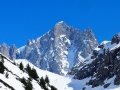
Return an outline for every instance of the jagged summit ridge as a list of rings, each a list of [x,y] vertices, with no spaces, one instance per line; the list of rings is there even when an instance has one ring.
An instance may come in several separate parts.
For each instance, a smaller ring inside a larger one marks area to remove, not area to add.
[[[28,40],[27,44],[23,47],[19,49],[11,50],[8,49],[4,51],[12,53],[11,52],[11,51],[14,53],[10,55],[10,56],[8,55],[9,58],[12,55],[14,56],[13,60],[14,58],[21,59],[26,59],[28,60],[38,67],[44,70],[48,70],[48,71],[56,73],[62,75],[66,75],[71,68],[72,67],[78,63],[82,63],[84,60],[84,58],[86,58],[98,44],[98,43],[91,29],[81,31],[72,27],[67,25],[65,22],[61,21],[62,22],[59,22],[53,27],[54,28],[42,36],[38,38],[35,40]],[[15,58],[15,54],[16,52],[16,56]]]

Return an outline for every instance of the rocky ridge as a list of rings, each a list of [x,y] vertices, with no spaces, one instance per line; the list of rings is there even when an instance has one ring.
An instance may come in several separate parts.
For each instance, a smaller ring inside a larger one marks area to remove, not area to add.
[[[2,44],[0,47],[0,52],[7,56],[8,58],[13,59],[26,59],[28,60],[41,69],[56,73],[62,75],[66,75],[70,69],[78,63],[83,63],[83,62],[85,59],[92,51],[98,44],[98,43],[91,29],[89,28],[86,30],[80,31],[82,30],[75,29],[72,27],[67,25],[65,22],[61,21],[56,24],[53,29],[47,32],[47,33],[40,37],[35,40],[28,40],[27,44],[24,46],[20,48],[16,48],[15,44],[11,47],[7,46],[6,44]]]

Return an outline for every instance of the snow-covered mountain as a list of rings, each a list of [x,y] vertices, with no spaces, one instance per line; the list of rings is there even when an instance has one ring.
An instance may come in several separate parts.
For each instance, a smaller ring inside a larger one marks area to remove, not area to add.
[[[120,90],[119,75],[119,60],[115,59],[118,61],[115,63],[111,62],[113,63],[108,64],[108,68],[105,63],[106,61],[106,63],[110,63],[105,60],[105,62],[104,61],[103,65],[105,65],[101,71],[98,70],[101,70],[96,67],[96,68],[98,72],[99,73],[95,73],[94,70],[92,70],[94,72],[93,76],[90,76],[89,75],[93,75],[92,74],[92,71],[91,74],[88,73],[90,72],[78,73],[73,77],[78,79],[72,79],[73,76],[63,76],[53,73],[52,73],[48,71],[42,70],[35,66],[27,60],[25,59],[14,60],[16,61],[11,60],[4,56],[5,55],[0,54],[0,90],[31,90],[29,89],[25,89],[26,87],[22,80],[23,80],[23,77],[29,82],[32,84],[32,90],[45,90],[47,89],[42,89],[42,88],[38,82],[40,80],[36,80],[31,78],[30,77],[27,71],[26,66],[29,64],[30,67],[35,69],[37,72],[39,77],[41,77],[45,78],[46,74],[49,78],[50,82],[50,86],[55,86],[57,89],[57,90]],[[120,44],[120,43],[112,45],[111,46],[111,42],[103,42],[100,46],[104,44],[104,47],[111,47],[110,49],[117,51],[116,50],[119,48]],[[79,70],[86,70],[90,71],[92,67],[92,64],[90,68],[89,65],[94,63],[91,60],[93,60],[94,62],[94,59],[92,59],[88,61],[86,61],[84,66]],[[105,78],[104,84],[103,84],[96,86],[93,89],[93,83],[96,85],[95,83],[100,84],[100,81],[102,81],[101,76],[104,75],[106,79]],[[1,73],[2,68],[1,62],[4,64],[5,68],[4,73]],[[22,70],[19,69],[21,61],[23,63],[24,69]],[[111,69],[113,64],[115,64],[114,71],[111,71],[114,69]],[[56,89],[52,89],[49,87],[47,90],[56,90]],[[101,52],[98,53],[102,53],[100,50],[102,50],[100,47],[99,50],[98,49],[96,50]],[[108,70],[110,69],[110,73],[108,75],[107,68]],[[119,53],[117,54],[117,58],[119,57],[118,55]],[[99,65],[95,63],[93,66],[96,64],[97,65]],[[80,79],[81,77],[81,80],[76,80],[79,79]],[[101,72],[103,69],[103,73]],[[114,75],[115,73],[116,71],[116,75]],[[88,67],[90,69],[88,70]],[[87,77],[85,76],[88,75]],[[91,81],[93,80],[94,82]],[[25,84],[28,85],[30,84]],[[115,49],[116,47],[117,49]],[[104,71],[105,70],[107,71]]]
[[[91,29],[89,28],[86,30],[80,31],[82,30],[74,29],[73,27],[69,26],[67,26],[65,22],[61,21],[56,24],[53,29],[47,32],[47,33],[40,37],[35,40],[28,40],[27,44],[26,45],[22,47],[17,49],[14,44],[12,47],[7,46],[6,44],[2,44],[0,47],[0,52],[12,59],[26,59],[41,69],[56,73],[62,75],[66,75],[70,69],[78,63],[82,63],[85,59],[92,51],[98,44],[98,43]]]
[[[56,89],[52,89],[50,88],[46,89],[42,89],[42,88],[39,84],[38,79],[37,81],[31,78],[31,80],[29,74],[25,71],[28,69],[25,69],[28,64],[29,64],[30,67],[35,69],[37,72],[39,77],[41,77],[45,78],[46,76],[46,74],[49,78],[50,82],[50,86],[53,86],[57,88],[57,89],[58,90],[82,90],[82,88],[85,84],[85,80],[86,81],[89,79],[84,79],[84,82],[80,80],[71,79],[73,78],[68,76],[63,76],[49,72],[49,71],[42,70],[38,68],[28,61],[29,60],[24,59],[14,60],[16,61],[11,60],[4,56],[5,55],[0,54],[0,90],[31,90],[29,89],[25,89],[26,86],[24,85],[22,80],[23,78],[23,77],[27,80],[32,84],[32,90],[56,90]],[[1,62],[2,62],[5,68],[4,73],[1,73],[1,66],[2,68]],[[23,70],[20,70],[19,66],[22,61],[24,68]]]
[[[78,64],[72,68],[71,72],[70,73],[70,74],[74,74],[74,78],[76,79],[83,80],[89,78],[89,79],[86,83],[86,84],[83,89],[84,90],[114,90],[114,88],[116,88],[115,90],[120,90],[120,60],[120,33],[114,35],[111,41],[104,41],[96,48],[95,49],[92,54],[88,57],[86,59],[82,65]]]
[[[62,26],[66,25],[67,28],[71,28],[68,26],[63,22],[58,22],[53,29],[46,34],[35,40],[29,40],[27,44],[27,45],[24,46],[18,49],[17,49],[14,44],[12,47],[7,46],[5,43],[0,46],[0,52],[4,53],[0,55],[0,90],[26,90],[28,89],[24,89],[29,85],[32,84],[32,90],[45,90],[47,89],[43,89],[43,85],[40,82],[40,77],[44,76],[44,79],[46,75],[49,77],[50,83],[46,83],[45,85],[48,89],[46,90],[54,90],[50,88],[55,87],[59,90],[120,90],[120,33],[114,35],[111,41],[104,41],[99,45],[96,48],[90,48],[90,44],[92,47],[94,42],[90,43],[92,39],[90,37],[95,37],[94,36],[92,32],[89,28],[87,31],[83,31],[75,30],[71,27],[73,29],[64,29]],[[32,69],[37,71],[39,78],[37,76],[37,79],[33,79],[33,73],[35,73],[36,72],[29,73],[28,64]],[[56,25],[61,27],[59,27],[62,31],[58,33],[55,29]],[[71,67],[72,68],[68,75],[66,76],[61,76],[57,74],[65,75],[68,71]],[[20,64],[22,62],[24,67],[21,71],[20,67]],[[64,32],[66,31],[64,30],[68,30],[69,34]],[[17,58],[28,58],[26,59],[15,59]],[[90,49],[90,53],[86,51]],[[11,60],[8,58],[11,58],[15,60]],[[78,32],[81,33],[77,36]],[[56,71],[51,71],[51,69],[53,70],[54,69]],[[97,39],[93,38],[93,40],[97,41],[95,40]],[[25,80],[24,82],[23,78],[24,76]],[[69,30],[73,30],[71,31],[69,33]],[[41,69],[45,69],[46,70],[41,70]],[[4,67],[4,71],[3,73],[3,69]],[[65,25],[60,25],[63,24]],[[86,50],[85,52],[83,51]],[[36,59],[38,60],[33,60]]]

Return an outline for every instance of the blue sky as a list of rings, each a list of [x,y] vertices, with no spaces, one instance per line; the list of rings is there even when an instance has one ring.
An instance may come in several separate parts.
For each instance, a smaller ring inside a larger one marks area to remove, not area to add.
[[[35,39],[46,33],[47,31],[52,29],[57,22],[62,21],[66,22],[67,25],[72,26],[81,30],[86,29],[90,26],[94,33],[96,38],[98,39],[99,43],[103,41],[104,40],[111,40],[112,36],[116,33],[120,32],[120,0],[0,0],[0,37],[1,35],[0,42],[1,45],[4,42],[9,45],[15,44],[18,47],[22,46],[26,44],[28,39]]]

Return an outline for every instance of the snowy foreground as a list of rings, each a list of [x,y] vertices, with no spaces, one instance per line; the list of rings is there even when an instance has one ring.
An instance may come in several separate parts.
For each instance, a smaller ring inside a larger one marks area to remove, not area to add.
[[[25,66],[29,63],[30,66],[35,68],[40,78],[41,77],[43,76],[44,77],[47,75],[48,76],[50,80],[50,84],[55,86],[58,90],[82,90],[82,87],[86,84],[84,83],[83,82],[83,81],[71,79],[71,77],[66,76],[66,77],[58,75],[59,74],[50,73],[52,72],[42,70],[36,67],[32,64],[26,60],[20,60],[21,59],[17,60],[14,62],[20,63],[22,61],[22,62],[24,65]],[[87,81],[87,80],[88,79],[84,80]],[[38,90],[37,88],[36,90]]]
[[[89,78],[82,80],[76,80],[72,79],[72,76],[61,76],[47,71],[41,70],[40,69],[36,67],[32,64],[26,60],[24,59],[18,59],[20,60],[15,60],[15,62],[19,64],[21,61],[24,65],[24,67],[29,63],[30,66],[35,68],[40,78],[41,77],[43,76],[44,78],[47,74],[50,80],[50,84],[55,86],[58,90],[82,90],[86,83],[90,78]],[[14,65],[11,60],[9,61],[6,59],[4,59],[4,63],[5,67],[7,67],[8,70],[12,71],[12,73],[8,72],[9,76],[7,79],[5,76],[6,72],[5,70],[4,74],[0,74],[0,79],[2,80],[11,86],[16,90],[25,90],[24,87],[24,86],[21,82],[16,79],[17,76],[21,78],[23,77],[28,78],[28,74],[20,70],[18,66]],[[104,89],[103,86],[100,86],[95,88],[91,88],[91,86],[89,86],[85,89],[88,90],[120,90],[120,87],[114,86],[113,83],[111,83],[111,85],[107,88],[109,89]],[[33,90],[42,90],[41,88],[35,80],[32,80],[33,88]],[[2,83],[0,81],[0,90],[11,90],[11,89],[7,87]],[[114,76],[113,78],[109,80],[109,82],[114,82],[111,80],[114,80]]]

